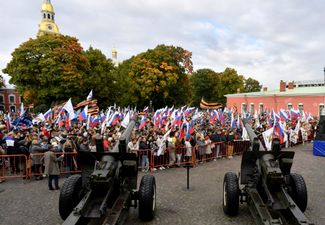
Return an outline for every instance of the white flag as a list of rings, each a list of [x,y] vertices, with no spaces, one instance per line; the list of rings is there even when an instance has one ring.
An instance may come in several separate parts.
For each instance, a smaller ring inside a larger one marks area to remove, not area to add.
[[[242,132],[242,139],[245,140],[250,140],[249,136],[245,127],[243,127]]]
[[[43,113],[41,113],[37,116],[38,120],[39,118],[41,122],[42,120],[42,122],[46,120]]]
[[[91,90],[87,97],[87,100],[92,99],[93,95],[93,90]]]
[[[171,130],[172,129],[168,130],[161,140],[161,141],[157,154],[157,156],[160,156],[165,149],[166,145],[166,142],[167,138],[171,131]]]
[[[69,120],[73,120],[75,117],[75,115],[71,100],[71,98],[70,98],[63,107],[63,109],[64,109],[68,112],[69,118]]]
[[[125,127],[123,128],[127,128],[127,127],[130,121],[130,113],[129,111],[123,120],[121,124],[121,126]]]
[[[262,133],[264,139],[265,145],[267,149],[267,150],[271,150],[272,146],[273,134],[274,127],[271,128],[267,130]]]
[[[24,106],[23,102],[21,103],[20,116],[23,116],[24,112],[25,114]]]

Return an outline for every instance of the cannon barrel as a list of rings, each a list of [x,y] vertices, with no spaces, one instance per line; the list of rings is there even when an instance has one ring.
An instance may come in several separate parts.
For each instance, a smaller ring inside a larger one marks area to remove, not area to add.
[[[255,151],[259,151],[260,147],[261,147],[265,150],[259,139],[253,130],[250,124],[249,125],[249,120],[247,118],[243,118],[242,120],[245,128],[246,128],[247,133],[250,139],[251,145],[252,145],[252,149],[250,150]]]
[[[138,117],[136,114],[135,116],[133,116],[128,125],[126,129],[123,133],[119,139],[119,140],[115,145],[112,151],[112,152],[116,152],[125,153],[127,152],[127,145],[130,139],[132,132],[133,129],[136,124]]]

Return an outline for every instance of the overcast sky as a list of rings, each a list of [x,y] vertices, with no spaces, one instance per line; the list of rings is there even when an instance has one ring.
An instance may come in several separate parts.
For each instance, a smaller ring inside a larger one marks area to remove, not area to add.
[[[325,53],[325,3],[321,0],[274,0],[270,1],[260,0],[244,1],[224,0],[79,0],[52,0],[56,15],[55,20],[59,27],[61,33],[77,37],[85,50],[92,46],[101,50],[106,56],[111,57],[111,51],[114,46],[118,51],[118,59],[121,61],[160,44],[179,46],[193,53],[192,59],[195,70],[202,68],[210,68],[218,72],[222,71],[227,67],[235,68],[239,74],[256,79],[263,85],[271,89],[278,88],[280,79],[287,81],[295,80],[324,79]],[[4,68],[11,58],[11,53],[23,42],[36,37],[41,17],[40,11],[43,0],[0,0],[0,69]]]

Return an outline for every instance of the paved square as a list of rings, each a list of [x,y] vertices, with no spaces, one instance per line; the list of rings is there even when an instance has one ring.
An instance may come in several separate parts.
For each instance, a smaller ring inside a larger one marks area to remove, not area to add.
[[[222,186],[224,174],[229,171],[237,172],[240,170],[241,156],[237,156],[230,160],[224,159],[203,163],[190,171],[190,186],[192,190],[186,192],[186,169],[182,168],[176,168],[154,172],[156,178],[157,188],[157,206],[156,216],[154,220],[148,223],[144,223],[139,220],[137,216],[137,210],[131,209],[126,224],[178,224],[195,225],[238,224],[246,225],[254,223],[246,204],[240,206],[239,216],[232,218],[225,216],[222,209]],[[58,204],[59,192],[47,190],[47,180],[39,181],[24,181],[19,179],[0,183],[0,189],[4,190],[0,194],[0,225],[45,225],[54,225],[62,223],[58,211]],[[325,197],[324,191],[325,183],[325,157],[316,157],[312,155],[312,143],[289,149],[296,152],[292,169],[292,172],[299,173],[304,177],[307,186],[308,194],[308,205],[305,214],[311,221],[318,225],[325,224],[325,211],[324,207]],[[139,173],[139,180],[143,174]],[[60,178],[61,187],[63,182]]]

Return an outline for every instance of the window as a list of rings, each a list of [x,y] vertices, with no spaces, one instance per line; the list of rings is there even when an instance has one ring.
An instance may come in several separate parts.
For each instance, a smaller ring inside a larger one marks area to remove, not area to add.
[[[319,107],[319,116],[324,115],[322,112],[323,111],[325,107],[324,104],[320,104]],[[325,114],[325,111],[324,112]]]
[[[292,108],[292,103],[288,103],[287,106],[288,110],[290,111],[293,107]]]
[[[52,20],[54,20],[54,15],[52,15]]]
[[[4,111],[4,106],[2,105],[0,105],[0,115],[4,115],[3,114],[5,110]]]
[[[242,103],[242,107],[241,111],[242,113],[246,113],[247,111],[247,107],[246,103]]]
[[[304,107],[302,103],[300,103],[298,104],[298,108],[299,110],[301,115],[302,115],[304,108]]]
[[[48,19],[52,18],[50,16],[50,14],[47,15]]]
[[[251,115],[254,115],[255,111],[254,113],[254,103],[251,103],[250,106],[250,111]]]
[[[259,106],[259,113],[261,116],[264,112],[264,107],[263,103],[260,103]]]
[[[2,95],[0,95],[0,104],[3,104],[4,102],[4,96]]]
[[[10,106],[10,111],[12,112],[16,112],[16,107],[14,106]]]
[[[43,17],[45,20],[46,18],[46,14],[44,12]]]
[[[20,96],[20,101],[21,103],[24,102],[23,97],[24,96]]]
[[[9,102],[10,104],[14,104],[15,102],[15,96],[14,95],[10,95],[9,98]]]

